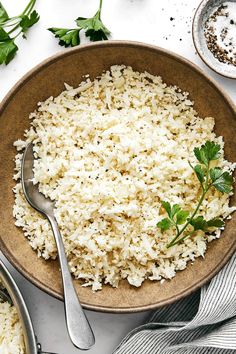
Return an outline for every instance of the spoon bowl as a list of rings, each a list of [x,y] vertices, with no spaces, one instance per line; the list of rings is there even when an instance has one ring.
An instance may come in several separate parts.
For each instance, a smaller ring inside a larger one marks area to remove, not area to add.
[[[49,215],[53,216],[54,202],[47,198],[41,193],[39,192],[38,185],[33,183],[33,179],[34,175],[33,172],[34,156],[33,149],[33,145],[31,142],[27,147],[25,151],[22,166],[21,166],[22,186],[25,197],[29,204],[35,209],[46,216]]]

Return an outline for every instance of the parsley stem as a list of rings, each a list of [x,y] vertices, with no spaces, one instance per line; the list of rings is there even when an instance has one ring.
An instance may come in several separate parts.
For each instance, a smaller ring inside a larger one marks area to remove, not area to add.
[[[4,26],[5,27],[10,26],[12,21],[18,19],[18,16],[15,16],[6,20],[2,20],[2,22],[0,19],[0,26]]]
[[[207,191],[209,190],[207,189],[208,190],[203,190],[201,197],[195,210],[191,216],[188,221],[183,227],[180,231],[178,236],[183,233],[183,232],[195,216],[197,213],[203,201]]]
[[[8,32],[8,36],[9,35],[15,31],[19,26],[20,21]]]
[[[20,30],[13,38],[14,40],[20,35],[22,31]]]
[[[100,0],[99,7],[99,8],[95,16],[98,16],[99,19],[101,19],[101,12],[103,0]]]
[[[35,6],[36,0],[31,0],[28,4],[24,10],[20,15],[12,17],[6,20],[2,21],[0,21],[0,26],[9,27],[14,25],[15,23],[16,25],[19,20],[20,21],[22,16],[24,16],[27,12],[27,15],[30,14],[34,6]],[[17,20],[17,22],[14,23],[11,23],[15,20]]]
[[[203,201],[206,194],[210,187],[205,190],[204,188],[200,199],[195,210],[189,219],[179,232],[177,232],[177,234],[171,241],[167,246],[167,248],[169,248],[181,240],[180,238],[178,241],[179,236],[183,233],[197,213]]]
[[[179,239],[178,239],[179,237],[186,229],[190,224],[193,219],[197,213],[204,199],[206,194],[210,188],[212,186],[210,185],[209,184],[209,164],[208,162],[206,173],[206,181],[204,186],[202,186],[202,194],[200,199],[195,210],[184,226],[183,226],[181,230],[177,230],[177,234],[176,235],[167,246],[167,248],[169,248],[176,244],[186,238],[185,237],[185,236]]]
[[[175,222],[174,224],[174,225],[176,229],[178,235],[180,231],[178,226]]]
[[[101,12],[103,0],[100,0],[99,8],[99,12]]]
[[[192,230],[192,231],[188,233],[170,245],[173,246],[177,244],[185,239],[189,237],[194,233],[196,232],[196,230]]]
[[[13,19],[16,21],[12,22],[12,18],[11,21],[6,22],[8,23],[4,23],[3,22],[2,27],[6,28],[7,27],[11,27],[17,24],[18,22],[19,24],[19,19],[20,18],[16,17]],[[0,25],[1,27],[1,22]]]
[[[7,26],[15,26],[8,32],[8,36],[9,35],[17,30],[17,28],[18,28],[22,18],[22,16],[26,15],[28,16],[30,14],[34,7],[36,2],[36,0],[31,0],[26,7],[24,11],[23,11],[21,15],[15,17],[10,19],[10,20],[14,19],[18,19],[18,22],[14,23],[10,25],[10,24]],[[18,36],[21,32],[21,31],[14,37],[14,38],[18,37]]]
[[[20,16],[24,16],[25,14],[29,14],[33,8],[36,2],[36,0],[31,0],[26,7]]]

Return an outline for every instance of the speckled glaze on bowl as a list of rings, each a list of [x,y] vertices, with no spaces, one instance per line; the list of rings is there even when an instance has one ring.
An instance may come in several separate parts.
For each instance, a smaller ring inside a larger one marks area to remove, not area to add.
[[[195,13],[193,20],[192,32],[193,36],[193,41],[196,49],[198,53],[201,58],[210,68],[216,72],[221,75],[232,79],[236,79],[236,66],[223,63],[216,59],[207,46],[206,41],[204,34],[204,26],[210,14],[222,4],[227,1],[232,2],[236,2],[236,0],[203,0],[200,4]]]
[[[164,81],[169,85],[178,85],[182,90],[190,92],[190,99],[194,100],[196,109],[200,116],[214,116],[216,120],[216,134],[224,136],[226,158],[231,161],[236,161],[236,113],[234,105],[220,87],[192,63],[175,54],[157,47],[140,43],[123,41],[108,41],[82,46],[62,52],[50,58],[32,70],[17,83],[5,98],[0,107],[0,158],[1,162],[0,177],[0,193],[1,197],[0,214],[0,248],[12,264],[28,279],[40,288],[56,298],[62,299],[61,279],[58,262],[51,260],[47,261],[38,257],[29,244],[21,229],[15,226],[12,211],[14,200],[12,189],[15,183],[12,179],[14,168],[14,157],[16,152],[12,144],[16,140],[23,137],[24,130],[30,126],[28,116],[37,106],[37,101],[43,101],[50,96],[57,96],[64,88],[64,81],[75,87],[82,81],[82,76],[89,73],[92,79],[114,64],[123,64],[132,66],[136,70],[147,71],[155,75],[161,75]],[[101,311],[121,313],[148,310],[169,304],[193,292],[212,278],[230,258],[236,248],[236,212],[228,222],[221,238],[210,243],[204,259],[199,257],[193,264],[189,263],[186,269],[177,273],[171,281],[166,280],[163,284],[157,282],[145,281],[140,288],[131,287],[126,280],[122,281],[118,289],[105,285],[102,291],[92,293],[90,288],[82,287],[79,281],[73,280],[83,306],[87,309]],[[232,203],[236,203],[236,193],[232,199]]]

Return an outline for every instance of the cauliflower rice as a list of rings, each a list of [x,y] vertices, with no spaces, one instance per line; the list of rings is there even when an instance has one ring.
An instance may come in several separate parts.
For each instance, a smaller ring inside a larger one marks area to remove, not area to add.
[[[186,268],[187,262],[204,255],[208,242],[220,236],[221,230],[215,230],[208,238],[199,230],[194,237],[186,239],[183,243],[167,249],[166,245],[173,237],[173,229],[163,233],[155,226],[163,217],[160,200],[165,200],[190,210],[195,208],[200,189],[199,183],[188,162],[197,163],[192,150],[209,140],[220,144],[223,153],[224,142],[221,136],[217,137],[214,132],[214,117],[199,118],[187,94],[174,86],[167,86],[160,77],[134,71],[129,67],[115,65],[93,81],[88,77],[75,89],[65,83],[66,90],[55,98],[51,97],[38,104],[38,109],[30,115],[31,125],[25,132],[25,141],[19,140],[14,143],[17,149],[15,179],[19,180],[22,151],[29,142],[33,141],[36,160],[34,164],[34,183],[39,183],[39,189],[45,196],[55,200],[55,214],[62,234],[71,271],[76,278],[83,279],[83,286],[92,286],[93,291],[101,289],[103,282],[117,287],[121,279],[127,279],[129,283],[137,287],[146,279],[157,280],[173,278],[178,270]],[[14,188],[15,196],[14,215],[16,219],[16,225],[22,228],[32,247],[43,259],[56,258],[57,252],[49,222],[28,204],[23,195],[21,185],[19,181]],[[229,195],[213,190],[207,195],[199,211],[207,219],[218,217],[228,218],[235,207],[229,207]],[[232,171],[236,165],[225,160],[222,155],[217,164],[227,171]]]
[[[20,321],[18,315],[16,308],[8,302],[3,302],[0,296],[0,354],[26,354],[22,326]],[[0,288],[4,287],[3,286],[0,278]]]

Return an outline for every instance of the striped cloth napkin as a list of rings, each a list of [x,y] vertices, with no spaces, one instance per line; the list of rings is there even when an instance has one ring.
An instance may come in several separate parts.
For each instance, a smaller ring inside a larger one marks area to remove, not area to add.
[[[149,322],[135,329],[127,335],[114,352],[114,354],[170,354],[174,353],[181,354],[200,354],[204,353],[213,354],[229,354],[236,353],[236,253],[222,271],[199,291],[176,303],[158,310],[154,313]]]

